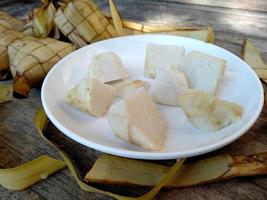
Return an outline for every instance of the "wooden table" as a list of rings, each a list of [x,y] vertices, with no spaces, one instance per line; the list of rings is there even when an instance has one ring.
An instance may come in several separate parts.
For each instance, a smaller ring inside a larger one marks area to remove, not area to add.
[[[216,44],[231,51],[236,55],[240,55],[240,46],[244,35],[248,36],[261,52],[267,62],[267,2],[264,0],[253,1],[245,0],[229,1],[231,0],[215,1],[202,0],[198,1],[190,0],[165,0],[161,1],[155,0],[122,0],[116,1],[123,17],[129,19],[144,22],[191,26],[213,26],[215,32]],[[40,89],[33,89],[30,94],[29,98],[21,100],[15,99],[10,103],[0,104],[0,168],[7,168],[16,166],[33,159],[43,154],[47,154],[59,158],[58,153],[41,139],[37,133],[32,122],[35,111],[41,106],[40,97]],[[256,177],[238,178],[218,183],[208,184],[201,186],[160,192],[156,199],[172,200],[207,199],[221,199],[225,200],[229,199],[267,199],[267,176]],[[26,190],[19,192],[12,192],[0,187],[0,199],[71,199],[111,199],[100,195],[88,193],[81,191],[67,169],[64,169],[53,175],[47,179],[36,184]],[[254,126],[241,138],[227,146],[208,155],[213,155],[222,153],[241,154],[247,154],[259,152],[267,150],[267,110],[265,107],[260,117]],[[50,125],[47,131],[60,144],[73,155],[73,158],[79,160],[79,167],[84,174],[87,171],[100,153],[84,147],[69,139]],[[32,0],[16,1],[0,0],[0,10],[9,12],[20,17],[25,16],[29,9],[38,5],[38,2]],[[112,187],[113,191],[125,194],[140,194],[140,189],[117,187]],[[99,5],[107,12],[108,8],[107,0],[98,0]]]

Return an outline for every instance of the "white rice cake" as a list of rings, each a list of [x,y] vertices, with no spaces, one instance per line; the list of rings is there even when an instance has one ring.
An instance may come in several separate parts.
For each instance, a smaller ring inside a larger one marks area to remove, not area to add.
[[[116,92],[118,97],[123,98],[127,96],[133,92],[137,89],[142,87],[146,89],[147,92],[151,84],[148,83],[148,82],[140,80],[120,80],[122,81],[117,81],[113,83],[110,84],[116,88]]]
[[[214,94],[216,94],[219,85],[224,75],[226,67],[226,61],[222,59],[209,55],[208,54],[196,51],[190,51],[185,57],[182,63],[181,62],[181,67],[180,69],[185,75],[189,83],[189,87],[192,89],[199,90],[209,93]]]
[[[183,73],[176,69],[167,70],[163,69],[161,69],[151,84],[151,86],[149,90],[149,94],[155,102],[167,105],[174,106],[178,106],[178,97],[185,92],[188,88],[188,83]]]
[[[240,105],[230,102],[217,99],[216,97],[210,94],[198,91],[191,91],[186,93],[179,97],[179,104],[183,109],[192,125],[198,129],[203,131],[210,132],[217,131],[237,121],[241,118],[243,113],[243,109]]]
[[[97,55],[93,57],[91,64],[90,62],[89,71],[89,78],[95,78],[105,83],[113,81],[115,81],[128,78],[128,73],[126,69],[123,66],[121,59],[115,53],[111,52],[105,52],[107,53],[102,53]]]
[[[102,117],[107,112],[113,101],[116,95],[116,90],[111,86],[107,84],[105,84],[98,80],[93,78],[94,79],[85,79],[80,83],[78,84],[67,93],[64,100],[69,104],[78,109],[87,113],[98,117]]]
[[[155,77],[157,73],[157,69],[161,68],[168,69],[177,69],[179,66],[184,56],[185,52],[185,51],[184,47],[182,47],[175,45],[168,45],[152,44],[148,44],[146,50],[146,54],[144,72],[145,77],[151,78]]]
[[[139,88],[129,95],[115,104],[111,106],[111,107],[108,113],[108,120],[111,127],[115,134],[122,139],[128,142],[131,142],[144,148],[148,150],[162,150],[166,139],[167,131],[167,127],[165,122],[161,116],[150,96],[147,93],[144,88]]]

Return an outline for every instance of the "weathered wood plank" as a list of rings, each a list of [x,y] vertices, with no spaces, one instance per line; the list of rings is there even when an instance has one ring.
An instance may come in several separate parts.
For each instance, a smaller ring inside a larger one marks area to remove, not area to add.
[[[161,3],[157,1],[147,3],[143,1],[138,1],[125,0],[123,1],[116,1],[119,9],[123,17],[132,20],[146,23],[161,24],[169,24],[179,26],[212,26],[215,31],[215,35],[216,43],[227,49],[232,50],[235,54],[239,55],[239,46],[242,42],[243,36],[250,38],[253,43],[257,46],[262,53],[265,60],[267,61],[267,48],[266,50],[267,42],[267,35],[265,34],[267,25],[267,14],[254,12],[236,10],[224,8],[215,8],[210,9],[210,7],[204,6],[186,5]],[[108,4],[101,4],[106,13],[109,13]],[[235,47],[234,51],[230,48]],[[136,15],[136,13],[141,13],[140,15]],[[227,45],[232,47],[227,48]],[[232,45],[233,42],[236,45]]]
[[[207,0],[146,0],[146,3],[149,4],[154,2],[162,4],[177,4],[175,5],[181,4],[196,5],[210,7],[210,9],[213,9],[213,7],[227,8],[234,9],[239,9],[253,11],[259,11],[266,12],[267,10],[266,0],[258,0],[254,1],[248,0],[223,0],[225,1],[219,0],[211,0],[213,1]],[[106,5],[108,4],[106,0],[96,0],[96,2],[100,5]],[[117,0],[115,1],[119,3],[123,1]],[[136,2],[136,0],[128,0],[132,2]]]
[[[6,191],[4,188],[0,187],[0,199],[3,200],[42,200],[46,199],[44,198],[43,197],[32,190],[30,189],[24,191],[18,192]]]
[[[266,12],[267,10],[266,0],[258,0],[254,1],[248,0],[234,0],[236,1],[230,0],[211,0],[213,1],[207,0],[166,0],[166,2],[173,2],[189,4],[200,5],[215,7],[219,7],[235,9],[240,9],[256,11],[262,11]]]
[[[147,3],[145,1],[135,0],[137,1],[125,0],[123,1],[117,1],[118,8],[120,11],[123,17],[130,19],[136,20],[140,20],[149,23],[158,23],[189,26],[212,26],[217,31],[222,31],[232,33],[236,33],[256,36],[259,37],[266,38],[265,29],[263,28],[267,26],[267,18],[266,14],[262,13],[240,11],[231,9],[223,8],[211,8],[204,6],[172,4],[163,4],[159,2],[155,2]],[[107,11],[109,7],[102,7]],[[136,13],[143,13],[137,16]]]
[[[247,182],[242,179],[237,179],[233,180],[230,180],[226,182],[222,183],[206,184],[208,185],[186,188],[180,190],[166,191],[168,192],[163,191],[155,198],[159,200],[162,199],[185,200],[215,199],[218,200],[229,200],[238,199],[249,200],[262,199],[262,200],[266,198],[267,193],[266,189],[258,187],[254,184]],[[257,196],[254,194],[257,193]]]

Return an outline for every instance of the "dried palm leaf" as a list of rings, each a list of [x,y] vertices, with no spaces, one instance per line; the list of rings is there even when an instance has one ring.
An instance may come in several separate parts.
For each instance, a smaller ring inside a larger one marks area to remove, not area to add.
[[[74,0],[68,2],[57,10],[54,20],[55,24],[64,35],[68,37],[70,41],[71,41],[78,47],[83,47],[89,43],[117,36],[117,34],[114,28],[94,2],[93,0]]]
[[[8,169],[0,169],[0,185],[7,189],[12,190],[22,190],[41,180],[46,179],[48,176],[65,167],[66,165],[63,161],[55,159],[51,157],[44,155],[41,156],[29,162],[14,168]]]
[[[34,35],[33,30],[33,16],[36,15],[36,14],[39,9],[40,8],[33,8],[28,14],[26,21],[26,23],[23,28],[22,30],[22,34],[23,33],[26,35]]]
[[[245,156],[241,156],[221,155],[189,163],[184,164],[180,171],[179,171],[172,177],[171,181],[164,186],[170,188],[176,188],[196,185],[223,180],[240,176],[250,176],[267,174],[267,152],[266,152]],[[169,169],[169,167],[163,165],[137,160],[112,156],[110,155],[103,155],[97,160],[92,168],[85,177],[85,182],[109,184],[143,186],[154,186],[166,173]]]
[[[42,4],[40,8],[35,12],[33,12],[33,21],[32,25],[33,31],[33,36],[40,38],[48,37],[49,33],[51,32],[54,27],[54,18],[56,11],[56,10],[51,0],[42,0]]]
[[[25,23],[25,22],[16,18],[12,16],[7,13],[3,12],[0,12],[0,24],[5,26],[9,28],[9,29],[13,29],[19,31],[21,31],[22,30]]]
[[[214,33],[212,27],[181,27],[169,26],[163,25],[165,26],[147,24],[147,25],[131,21],[124,20],[122,21],[125,35],[140,34],[150,33],[167,34],[174,35],[192,38],[201,40],[206,42],[213,43],[215,39],[214,38]]]
[[[27,35],[31,35],[38,38],[52,37],[56,39],[59,39],[58,29],[55,27],[54,23],[54,19],[56,11],[56,10],[53,3],[55,1],[47,0],[41,0],[42,4],[40,8],[34,8],[30,11],[28,15],[27,22],[24,26],[22,32]]]
[[[31,87],[37,86],[43,79],[49,70],[62,58],[71,52],[75,49],[73,45],[69,43],[62,42],[51,38],[47,38],[43,39],[35,40],[28,41],[30,40],[17,40],[8,46],[8,52],[11,72],[14,78],[14,92],[22,96],[23,97],[27,97]]]
[[[23,30],[23,34],[28,35],[34,36],[32,35],[34,35],[33,28],[33,21],[30,21],[24,26]],[[51,38],[58,39],[59,41],[60,37],[60,34],[58,29],[55,25],[49,34],[49,37],[53,37]]]
[[[243,41],[241,49],[241,56],[244,61],[247,62],[256,73],[263,81],[267,82],[267,66],[264,62],[262,58],[258,49],[246,38],[244,38]]]
[[[125,35],[123,27],[122,19],[119,12],[118,11],[116,6],[113,1],[114,0],[109,0],[109,4],[112,18],[113,23],[116,31],[119,36],[121,36]]]

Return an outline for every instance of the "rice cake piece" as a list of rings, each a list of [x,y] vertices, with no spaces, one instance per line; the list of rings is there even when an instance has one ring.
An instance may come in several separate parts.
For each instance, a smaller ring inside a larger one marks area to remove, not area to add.
[[[140,146],[148,150],[162,150],[166,139],[167,131],[167,126],[160,114],[151,98],[147,93],[144,88],[139,88],[129,95],[115,104],[111,106],[111,107],[108,113],[108,120],[111,127],[115,134],[122,139]]]
[[[219,85],[224,75],[226,67],[226,61],[220,58],[215,57],[201,52],[195,51],[191,51],[185,56],[180,69],[185,75],[186,76],[189,83],[189,87],[192,89],[199,90],[209,93],[214,94],[216,94]]]
[[[146,91],[148,91],[150,84],[148,82],[140,80],[120,80],[122,81],[117,81],[113,83],[110,84],[116,88],[116,92],[118,97],[123,98],[127,96],[133,92],[137,89],[142,87],[145,88]]]
[[[124,68],[121,60],[118,55],[117,55],[113,52],[106,52],[97,55],[93,57],[91,64],[90,62],[89,71],[89,78],[95,78],[105,83],[113,81],[115,81],[128,78],[128,73],[126,69]]]
[[[217,99],[216,97],[210,94],[205,93],[198,91],[192,91],[179,97],[179,104],[183,109],[187,116],[189,120],[195,128],[208,132],[214,132],[228,126],[233,123],[237,121],[241,118],[243,113],[243,109],[240,105],[230,102]]]
[[[154,81],[153,81],[149,90],[149,94],[155,102],[167,105],[173,106],[177,106],[179,105],[178,101],[178,97],[185,92],[188,88],[188,83],[183,73],[176,69],[164,70],[166,69],[161,69],[157,75]]]
[[[93,78],[94,79],[85,79],[83,80],[68,92],[64,99],[67,103],[78,109],[87,113],[98,117],[102,117],[108,110],[110,106],[111,106],[116,94],[115,89],[111,86],[107,84],[105,84],[98,80]]]
[[[203,131],[210,132],[217,131],[223,128],[228,126],[233,123],[237,121],[241,118],[243,112],[241,106],[237,105],[237,104],[225,101],[218,100],[215,102],[215,106],[213,111],[207,115],[201,116],[197,116],[189,118],[189,120],[193,125],[195,127]]]
[[[185,51],[184,47],[182,47],[175,45],[168,45],[152,44],[148,44],[146,50],[146,54],[144,72],[145,77],[151,78],[155,77],[157,73],[157,69],[161,68],[168,69],[177,69],[179,66],[184,56],[185,52]]]
[[[205,93],[201,91],[192,90],[188,90],[183,95],[179,96],[178,100],[179,106],[181,106],[188,117],[192,117],[199,116],[207,115],[209,113],[214,109],[215,105],[215,96]]]

